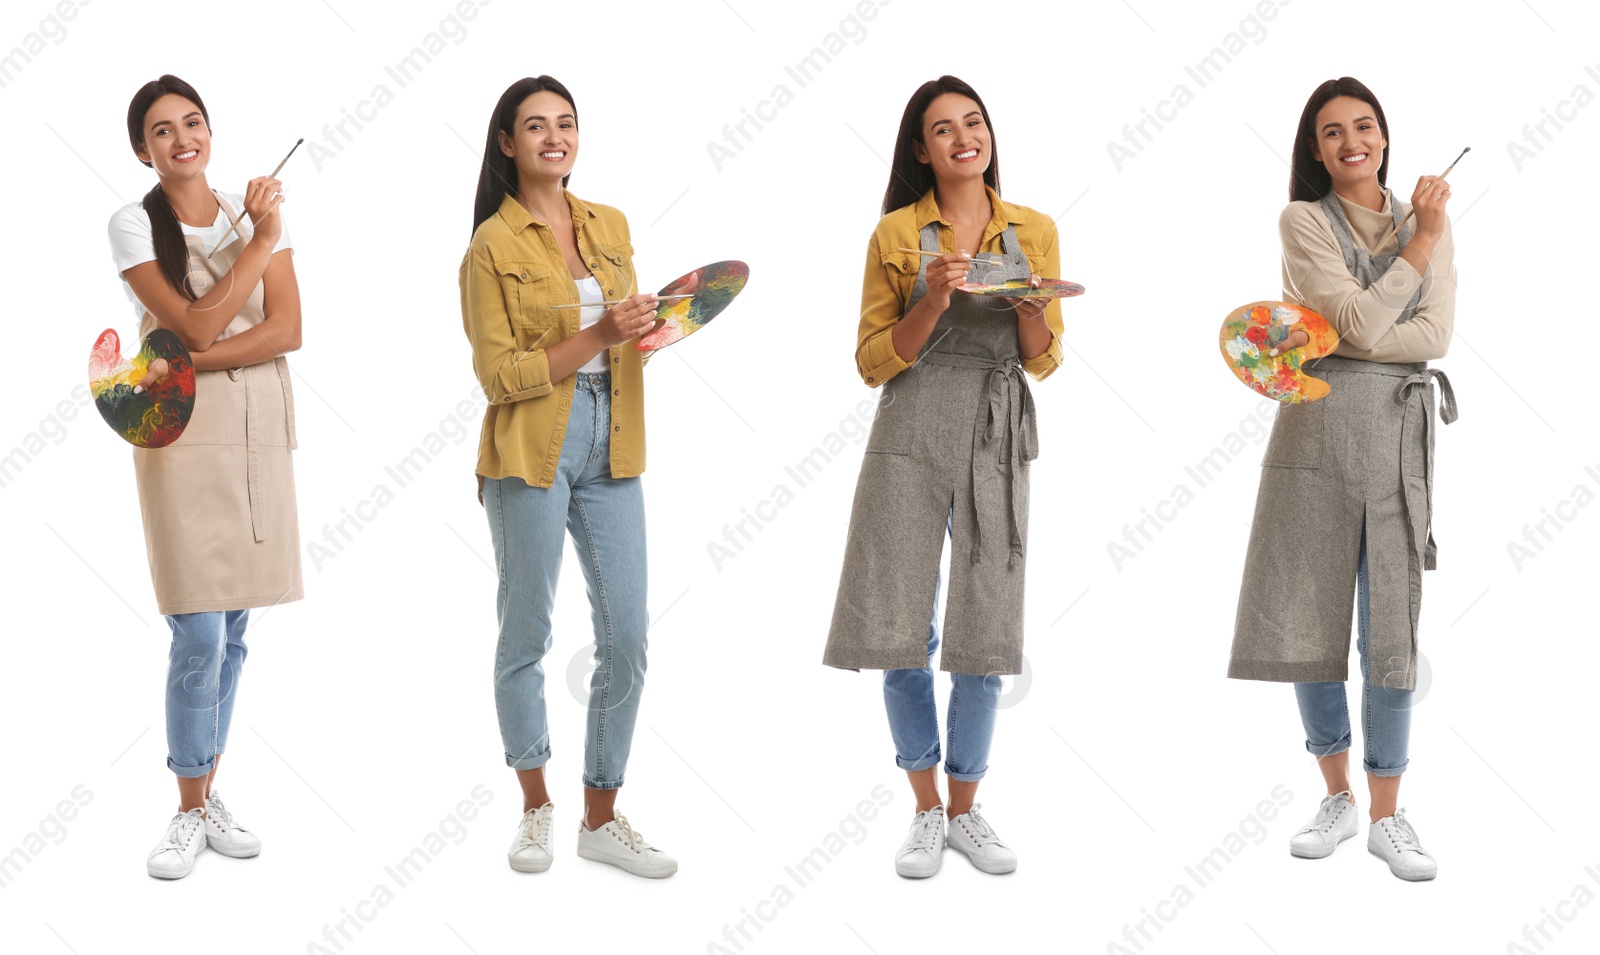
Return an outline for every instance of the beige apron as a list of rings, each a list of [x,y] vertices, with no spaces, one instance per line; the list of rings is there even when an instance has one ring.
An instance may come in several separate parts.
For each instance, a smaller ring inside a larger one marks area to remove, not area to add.
[[[292,392],[287,361],[281,356],[271,361],[224,371],[197,371],[195,407],[190,422],[176,441],[162,449],[132,449],[150,569],[159,610],[163,615],[253,608],[296,600],[303,596],[291,450],[296,447]],[[241,235],[208,259],[202,239],[187,234],[188,278],[196,297],[202,297],[227,274],[249,240]],[[217,340],[243,333],[264,320],[262,283],[258,282],[243,307]],[[141,320],[141,338],[159,325],[148,309]],[[238,215],[220,194],[217,199],[232,219]]]

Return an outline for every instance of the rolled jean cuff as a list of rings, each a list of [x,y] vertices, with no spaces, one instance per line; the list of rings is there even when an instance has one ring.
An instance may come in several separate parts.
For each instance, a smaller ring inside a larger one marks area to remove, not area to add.
[[[1330,744],[1316,745],[1308,740],[1306,744],[1306,751],[1319,758],[1335,755],[1348,751],[1351,747],[1351,737],[1347,735],[1342,739]]]
[[[623,780],[619,779],[608,781],[597,781],[585,776],[583,780],[584,787],[588,789],[601,790],[612,790],[620,788],[623,784]]]
[[[215,767],[215,757],[208,759],[204,765],[199,767],[188,767],[178,764],[169,756],[167,760],[167,767],[176,775],[183,778],[199,778],[209,775]]]
[[[897,767],[908,772],[917,772],[926,770],[937,766],[940,761],[940,755],[936,748],[932,753],[914,760],[908,760],[896,754],[895,761]]]
[[[1372,775],[1380,777],[1396,777],[1403,774],[1409,764],[1409,758],[1398,767],[1394,768],[1376,768],[1369,762],[1365,762],[1365,770]]]
[[[947,764],[945,768],[946,775],[951,779],[964,782],[978,782],[986,775],[987,769],[973,773],[966,773],[958,772],[953,769]]]
[[[506,754],[506,763],[512,769],[521,771],[539,769],[549,761],[551,754],[547,749],[544,753],[526,757],[516,758]]]

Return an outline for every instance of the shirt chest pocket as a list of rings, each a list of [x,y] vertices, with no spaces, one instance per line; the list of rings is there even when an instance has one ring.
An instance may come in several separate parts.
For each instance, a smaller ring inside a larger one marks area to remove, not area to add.
[[[898,294],[902,303],[909,302],[918,273],[921,267],[921,257],[907,252],[893,251],[880,254],[880,261]]]
[[[513,326],[518,329],[539,326],[547,327],[553,323],[556,313],[549,308],[552,292],[550,279],[551,271],[545,264],[523,260],[507,260],[495,264],[508,315]]]
[[[601,243],[596,246],[597,255],[590,258],[591,271],[601,279],[603,291],[607,300],[625,298],[634,284],[634,276],[631,258],[634,250],[630,243],[614,244]]]

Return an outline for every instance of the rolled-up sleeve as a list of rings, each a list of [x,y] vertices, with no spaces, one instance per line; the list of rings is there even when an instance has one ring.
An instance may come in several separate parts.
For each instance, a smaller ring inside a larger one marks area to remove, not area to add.
[[[459,278],[463,324],[472,349],[475,373],[489,401],[495,404],[505,404],[549,394],[553,390],[547,357],[543,348],[520,352],[516,348],[515,334],[494,264],[485,250],[471,247],[462,260]]]
[[[864,271],[858,341],[856,356],[858,371],[866,385],[877,387],[913,364],[902,359],[895,348],[892,335],[894,327],[903,316],[905,307],[899,286],[881,254],[879,237],[875,234],[869,243]]]
[[[1051,333],[1051,340],[1046,350],[1022,363],[1024,369],[1036,380],[1044,380],[1062,365],[1064,325],[1062,317],[1061,299],[1051,299],[1045,310],[1046,323]],[[1041,251],[1037,257],[1030,255],[1030,264],[1034,273],[1046,278],[1061,278],[1057,229],[1051,224],[1043,238]]]

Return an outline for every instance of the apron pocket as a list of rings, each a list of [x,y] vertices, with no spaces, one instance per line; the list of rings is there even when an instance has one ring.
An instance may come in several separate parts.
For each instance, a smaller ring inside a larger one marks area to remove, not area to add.
[[[1263,467],[1284,467],[1310,469],[1320,468],[1324,442],[1324,410],[1320,402],[1283,405],[1278,410],[1262,463]]]
[[[196,392],[194,410],[183,433],[172,446],[223,445],[244,445],[246,434],[246,384],[242,378],[234,380],[227,371],[213,370],[195,372]]]
[[[900,381],[907,376],[903,373],[880,389],[879,403],[867,444],[866,453],[909,454],[912,446],[914,419],[912,404],[902,392],[907,390]]]

